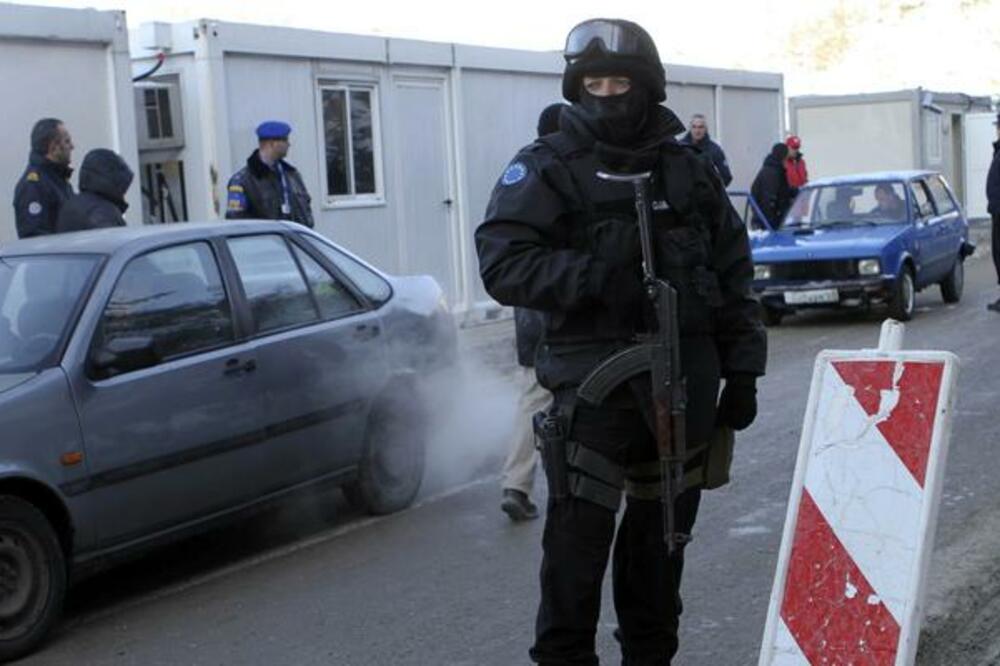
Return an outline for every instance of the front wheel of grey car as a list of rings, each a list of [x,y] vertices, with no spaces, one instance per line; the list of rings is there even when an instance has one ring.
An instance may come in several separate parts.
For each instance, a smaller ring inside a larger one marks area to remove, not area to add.
[[[961,257],[956,258],[952,269],[949,274],[940,284],[942,298],[945,303],[957,303],[961,299],[964,287],[964,263]]]
[[[33,505],[19,498],[0,494],[0,661],[6,662],[27,654],[39,645],[60,615],[67,585],[67,576],[64,555],[57,534],[44,514]]]
[[[418,395],[415,391],[407,396],[398,395],[380,400],[373,408],[369,416],[366,439],[357,480],[344,486],[344,492],[350,503],[371,514],[382,515],[398,511],[410,505],[419,490],[424,474],[426,446],[426,418]]]
[[[891,317],[899,321],[909,321],[912,317],[915,307],[915,287],[912,269],[907,266],[903,266],[895,282],[892,295],[889,304],[889,313]]]

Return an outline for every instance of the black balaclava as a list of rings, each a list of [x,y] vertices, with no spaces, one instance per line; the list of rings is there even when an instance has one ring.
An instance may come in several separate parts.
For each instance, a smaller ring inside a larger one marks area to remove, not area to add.
[[[578,106],[584,113],[588,126],[599,141],[618,146],[631,146],[637,143],[642,137],[649,115],[651,104],[648,91],[634,80],[630,89],[624,94],[602,97],[591,95],[585,89],[581,89]]]

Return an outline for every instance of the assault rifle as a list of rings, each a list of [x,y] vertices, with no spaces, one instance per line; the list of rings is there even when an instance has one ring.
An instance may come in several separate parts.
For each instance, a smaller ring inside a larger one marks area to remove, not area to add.
[[[612,355],[591,372],[578,389],[578,397],[594,405],[599,405],[616,388],[641,373],[649,372],[652,380],[653,423],[660,466],[664,540],[671,555],[681,546],[690,540],[690,535],[677,532],[674,507],[676,498],[683,492],[686,445],[685,413],[686,409],[686,386],[681,372],[676,289],[656,274],[648,186],[651,173],[618,174],[598,171],[596,176],[607,181],[632,183],[634,189],[641,247],[645,294],[655,314],[656,328],[654,332],[641,334],[636,344]]]

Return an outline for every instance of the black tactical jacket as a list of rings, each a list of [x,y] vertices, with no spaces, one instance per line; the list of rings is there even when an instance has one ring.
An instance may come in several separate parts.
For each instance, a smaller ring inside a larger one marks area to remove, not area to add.
[[[641,305],[636,313],[617,313],[601,297],[612,269],[594,251],[602,235],[629,237],[623,230],[636,228],[632,186],[598,179],[594,140],[567,110],[561,131],[521,149],[495,187],[484,221],[475,232],[481,275],[487,290],[499,303],[541,310],[546,314],[546,327],[535,365],[540,383],[551,391],[574,387],[606,356],[630,344],[646,326]],[[670,110],[657,106],[662,135],[652,188],[657,269],[678,291],[683,370],[688,382],[688,431],[691,441],[706,441],[713,430],[720,377],[742,374],[758,376],[765,372],[766,334],[759,318],[759,306],[750,294],[753,271],[746,228],[730,205],[719,181],[702,155],[672,139],[683,127]],[[637,251],[631,260],[637,272],[642,260]]]
[[[69,180],[72,174],[71,168],[53,163],[38,153],[32,152],[29,158],[29,164],[16,186],[13,201],[17,234],[19,238],[25,238],[54,233],[57,218],[63,205],[74,193]]]
[[[287,214],[282,211],[283,195],[281,179],[276,170],[269,167],[259,158],[259,150],[255,150],[247,160],[246,165],[229,180],[228,189],[226,219],[256,219],[291,220],[312,228],[314,225],[311,208],[311,198],[297,169],[285,161],[281,161],[289,191],[289,203],[290,209]]]

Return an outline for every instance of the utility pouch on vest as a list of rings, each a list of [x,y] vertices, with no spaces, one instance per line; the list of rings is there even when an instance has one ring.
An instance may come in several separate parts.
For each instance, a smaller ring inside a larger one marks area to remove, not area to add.
[[[569,493],[569,484],[567,458],[567,444],[569,429],[569,416],[555,406],[548,411],[541,411],[533,414],[533,427],[548,482],[550,497],[557,501],[565,500]]]

